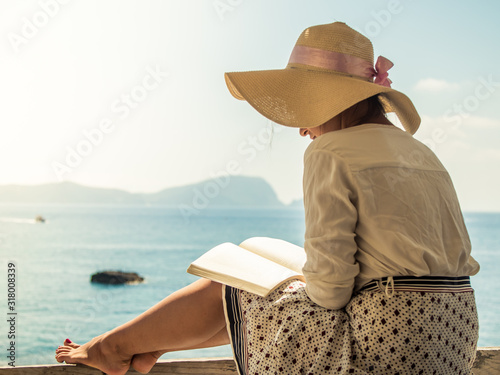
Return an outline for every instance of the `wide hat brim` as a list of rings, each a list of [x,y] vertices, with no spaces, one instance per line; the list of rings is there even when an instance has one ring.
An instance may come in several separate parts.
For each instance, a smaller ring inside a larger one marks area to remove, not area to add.
[[[378,94],[387,113],[394,112],[407,132],[414,134],[420,125],[420,117],[413,104],[407,96],[396,90],[353,76],[337,72],[291,67],[283,69],[237,72],[225,73],[225,79],[229,90],[234,97],[240,100],[245,100],[261,114],[272,121],[285,126],[294,127],[312,128],[322,124],[359,102],[365,99]]]

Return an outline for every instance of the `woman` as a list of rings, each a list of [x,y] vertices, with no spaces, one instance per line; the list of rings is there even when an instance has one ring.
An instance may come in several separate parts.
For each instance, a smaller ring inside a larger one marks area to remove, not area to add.
[[[469,374],[474,360],[478,334],[477,314],[469,276],[478,272],[480,266],[470,255],[470,244],[456,195],[447,172],[432,152],[412,137],[421,121],[410,100],[403,94],[390,88],[387,71],[393,64],[381,56],[373,68],[373,49],[369,40],[342,22],[307,28],[299,38],[285,70],[226,73],[226,83],[234,97],[245,100],[266,117],[282,125],[300,128],[300,134],[313,139],[304,156],[304,198],[306,221],[305,245],[307,261],[303,269],[307,284],[297,281],[285,283],[266,298],[206,280],[201,280],[173,294],[134,320],[81,346],[66,341],[56,352],[57,361],[92,365],[110,374],[123,374],[131,366],[146,373],[161,354],[167,351],[214,346],[231,342],[240,374],[322,374],[326,373],[385,374]],[[406,131],[398,129],[386,117],[384,112],[395,112]]]

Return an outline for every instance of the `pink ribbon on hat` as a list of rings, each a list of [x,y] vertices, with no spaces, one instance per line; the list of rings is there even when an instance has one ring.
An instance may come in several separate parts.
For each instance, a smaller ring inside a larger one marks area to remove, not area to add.
[[[388,77],[388,70],[392,68],[395,65],[391,61],[386,58],[382,56],[379,56],[375,65],[374,83],[387,87],[391,87],[392,81]]]
[[[383,56],[379,56],[374,69],[369,62],[361,58],[339,52],[329,51],[311,47],[296,45],[293,50],[288,63],[295,63],[313,66],[359,76],[368,79],[374,79],[374,83],[387,87],[391,87],[392,82],[388,77],[388,70],[393,67],[393,63]]]

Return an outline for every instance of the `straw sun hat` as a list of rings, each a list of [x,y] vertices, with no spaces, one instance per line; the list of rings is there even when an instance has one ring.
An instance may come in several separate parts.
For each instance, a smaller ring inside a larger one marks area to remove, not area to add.
[[[381,102],[387,112],[395,112],[407,132],[414,134],[419,127],[420,118],[410,99],[402,93],[390,88],[391,81],[387,77],[387,71],[393,64],[383,57],[379,57],[374,68],[373,47],[369,39],[340,21],[334,23],[310,27],[303,31],[298,39],[285,69],[241,72],[230,72],[225,74],[226,83],[231,93],[235,98],[248,101],[257,111],[272,121],[285,126],[310,128],[319,126],[358,102],[378,94]]]

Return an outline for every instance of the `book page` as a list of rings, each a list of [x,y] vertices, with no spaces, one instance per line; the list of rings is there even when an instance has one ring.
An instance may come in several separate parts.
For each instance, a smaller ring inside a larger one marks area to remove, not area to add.
[[[266,237],[252,237],[242,242],[239,246],[272,261],[277,263],[302,275],[302,269],[306,260],[306,255],[303,248],[283,240]]]
[[[231,243],[224,243],[213,248],[192,263],[187,270],[189,273],[254,293],[265,297],[271,291],[285,280],[293,278],[303,279],[302,275],[265,258]]]

